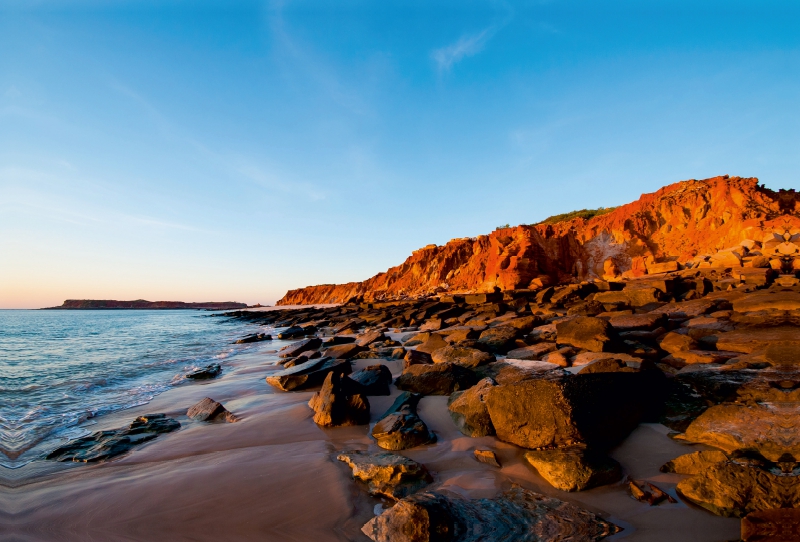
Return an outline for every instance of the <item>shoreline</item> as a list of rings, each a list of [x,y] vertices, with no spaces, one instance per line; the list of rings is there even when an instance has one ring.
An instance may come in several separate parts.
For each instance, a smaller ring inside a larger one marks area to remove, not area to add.
[[[367,540],[360,530],[382,501],[370,496],[351,479],[350,470],[331,456],[342,450],[378,450],[365,425],[324,430],[313,423],[307,403],[313,391],[278,392],[263,381],[277,358],[266,353],[279,345],[268,344],[235,357],[220,379],[169,389],[145,405],[105,415],[93,428],[102,429],[123,426],[139,415],[161,411],[181,421],[181,429],[134,448],[132,452],[106,463],[71,466],[30,478],[10,490],[0,513],[0,532],[51,532],[56,529],[64,540],[193,539],[268,540]],[[622,483],[577,493],[556,491],[520,459],[524,450],[491,437],[467,438],[457,431],[445,408],[447,396],[424,396],[418,412],[438,437],[437,443],[403,451],[407,456],[426,465],[436,478],[433,487],[474,498],[490,497],[514,483],[597,512],[626,529],[608,539],[694,541],[737,538],[740,520],[718,517],[686,503],[648,507],[631,499]],[[680,444],[666,438],[666,427],[645,423],[611,453],[637,478],[651,480],[674,494],[674,484],[681,476],[658,473],[658,467],[668,459],[703,447]],[[235,424],[224,424],[187,421],[186,409],[208,395],[242,419]],[[471,451],[478,446],[495,449],[504,467],[497,469],[473,460]],[[399,392],[392,385],[392,396],[370,397],[372,424]],[[355,360],[354,369],[374,363],[387,364],[396,376],[402,369],[401,361]]]

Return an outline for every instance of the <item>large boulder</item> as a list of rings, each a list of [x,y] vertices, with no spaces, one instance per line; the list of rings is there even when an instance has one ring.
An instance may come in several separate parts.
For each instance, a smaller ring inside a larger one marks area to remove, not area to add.
[[[395,384],[398,389],[409,391],[425,395],[449,395],[456,391],[467,389],[476,384],[479,379],[471,370],[452,363],[439,363],[431,365],[420,364],[408,366],[399,377],[395,380]]]
[[[580,445],[602,450],[618,444],[643,420],[654,418],[663,402],[664,376],[659,370],[633,373],[626,372],[583,374],[546,379],[528,380],[492,388],[487,397],[488,410],[499,439],[526,448],[566,447]]]
[[[379,447],[390,450],[400,450],[414,447],[436,441],[436,437],[417,414],[417,408],[421,395],[413,393],[405,392],[398,396],[393,404],[373,427],[371,434],[376,440]]]
[[[278,356],[283,358],[292,357],[296,357],[304,352],[318,349],[322,344],[322,339],[315,337],[305,339],[291,344],[283,348],[279,351]]]
[[[326,377],[321,389],[313,395],[309,402],[309,406],[314,412],[313,420],[317,425],[328,427],[358,425],[369,424],[370,406],[366,397],[360,393],[361,386],[342,373],[329,372]]]
[[[188,409],[186,416],[197,421],[222,421],[232,423],[238,421],[238,418],[230,412],[220,403],[210,398],[206,397]]]
[[[509,359],[530,360],[540,360],[544,355],[554,351],[558,348],[556,342],[541,342],[533,345],[511,350],[506,354]]]
[[[703,450],[682,455],[669,461],[659,469],[663,472],[667,472],[688,475],[695,475],[703,473],[712,466],[721,463],[729,461],[728,455],[718,450]]]
[[[519,488],[513,488],[491,499],[466,500],[452,493],[420,492],[401,500],[395,505],[367,523],[362,530],[373,542],[475,542],[498,541],[530,542],[559,541],[597,541],[617,532],[618,528],[593,513],[566,502]]]
[[[576,317],[556,324],[558,344],[566,344],[595,352],[609,351],[616,341],[616,333],[609,323],[605,320],[593,317]]]
[[[480,437],[494,435],[495,431],[491,421],[485,401],[489,390],[495,385],[491,378],[486,378],[467,390],[454,392],[448,400],[448,407],[451,417],[459,431],[468,437]]]
[[[431,354],[436,350],[446,347],[448,344],[441,335],[437,334],[431,334],[425,341],[416,348],[417,351],[426,353]]]
[[[619,481],[622,477],[622,471],[619,463],[604,454],[596,453],[580,448],[567,449],[541,450],[525,452],[524,458],[547,482],[555,488],[564,491],[581,491]]]
[[[520,330],[512,326],[502,326],[492,327],[482,332],[479,337],[478,342],[479,347],[493,353],[504,354],[515,347],[517,338],[520,334]]]
[[[341,374],[350,374],[352,370],[349,361],[324,357],[311,360],[281,371],[273,372],[266,377],[266,382],[276,388],[285,391],[321,385],[328,374],[334,372]]]
[[[368,366],[350,375],[351,379],[361,385],[361,393],[365,395],[390,395],[390,389],[389,387],[392,382],[392,374],[387,365],[377,364]]]
[[[677,486],[678,493],[693,503],[721,516],[730,517],[742,517],[752,512],[780,508],[800,508],[800,477],[793,475],[779,475],[751,466],[729,462],[714,464],[700,474],[681,480]]]
[[[388,452],[371,453],[357,451],[338,454],[337,459],[346,463],[352,470],[353,477],[365,483],[370,495],[379,496],[385,496],[395,500],[399,500],[416,492],[433,482],[433,478],[423,465],[399,454]]]
[[[465,367],[473,368],[496,361],[495,355],[473,348],[454,346],[448,346],[432,352],[431,357],[434,363],[451,363]]]

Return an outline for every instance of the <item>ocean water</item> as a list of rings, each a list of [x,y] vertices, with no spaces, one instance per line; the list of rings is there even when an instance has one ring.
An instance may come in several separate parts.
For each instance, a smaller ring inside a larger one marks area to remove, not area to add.
[[[253,346],[231,344],[238,338],[256,330],[256,326],[227,318],[209,317],[210,312],[187,310],[107,310],[11,311],[0,311],[0,466],[14,469],[42,456],[65,441],[88,433],[87,421],[106,413],[146,403],[156,395],[178,385],[191,385],[182,375],[193,369],[218,361],[224,369],[226,360]]]

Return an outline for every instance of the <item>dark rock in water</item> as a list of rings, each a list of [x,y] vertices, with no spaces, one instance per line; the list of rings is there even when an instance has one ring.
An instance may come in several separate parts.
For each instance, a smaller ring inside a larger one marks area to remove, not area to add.
[[[433,442],[437,439],[417,414],[417,406],[421,398],[419,394],[405,392],[400,394],[392,405],[375,425],[371,433],[376,440],[379,447],[390,450],[400,450],[414,447]]]
[[[596,454],[583,449],[555,449],[553,450],[539,450],[526,452],[524,456],[527,462],[551,485],[555,488],[564,491],[580,491],[616,482],[620,480],[622,476],[621,468],[618,462],[602,454]]]
[[[721,516],[730,517],[742,517],[753,512],[781,508],[800,508],[800,475],[779,475],[757,467],[730,462],[714,464],[702,473],[680,481],[677,486],[678,493],[693,503]]]
[[[347,344],[355,342],[356,338],[351,336],[341,336],[337,335],[329,338],[323,341],[323,346],[327,347],[342,344]]]
[[[473,453],[475,457],[479,462],[491,465],[499,468],[501,466],[495,452],[488,450],[484,450],[476,449]]]
[[[571,320],[556,323],[557,339],[558,344],[567,344],[594,352],[608,351],[614,343],[617,336],[612,326],[605,320],[593,317],[577,317]]]
[[[598,373],[537,380],[527,380],[491,388],[487,397],[488,412],[499,439],[530,449],[582,445],[595,449],[603,450],[618,444],[642,421],[650,418],[663,401],[664,376],[659,370],[635,373]]]
[[[619,528],[594,514],[569,503],[520,488],[513,488],[492,499],[467,500],[454,495],[431,492],[417,493],[400,501],[381,515],[371,520],[361,530],[375,542],[539,542],[596,541],[618,532]]]
[[[294,326],[288,328],[282,332],[278,333],[278,338],[283,340],[295,338],[310,335],[316,332],[317,328],[313,326],[300,327]]]
[[[367,350],[366,348],[354,343],[347,344],[336,345],[326,348],[323,354],[326,357],[330,357],[336,359],[349,359],[354,357],[361,352]]]
[[[478,377],[469,369],[450,363],[442,363],[433,365],[412,365],[406,368],[401,375],[396,379],[395,384],[398,389],[419,393],[423,395],[450,395],[455,391],[468,389],[478,382]]]
[[[317,359],[311,360],[284,370],[275,372],[266,377],[267,383],[283,391],[289,391],[302,388],[317,386],[322,384],[328,373],[333,372],[341,374],[350,374],[351,370],[351,365],[349,361],[343,360],[337,360],[330,358],[325,357]]]
[[[478,347],[484,349],[489,352],[501,354],[505,354],[510,350],[514,349],[516,345],[516,339],[520,334],[520,330],[511,326],[499,326],[487,329],[480,334],[478,341]]]
[[[309,402],[309,405],[315,413],[313,419],[317,425],[328,427],[340,426],[361,425],[369,423],[370,407],[369,403],[365,396],[360,393],[360,385],[352,380],[348,376],[339,373],[329,372],[327,375],[320,391],[316,392]]]
[[[196,369],[185,374],[185,378],[194,380],[211,379],[217,377],[221,372],[221,366],[217,363],[213,363],[205,367]]]
[[[435,363],[453,363],[464,367],[473,368],[496,361],[495,355],[477,349],[457,346],[448,346],[432,352],[431,357]]]
[[[399,454],[387,452],[371,453],[357,451],[338,454],[337,459],[348,464],[353,472],[353,477],[365,483],[370,494],[377,496],[381,495],[397,500],[401,499],[415,493],[431,483],[433,479],[425,467],[419,463]]]
[[[800,540],[800,509],[793,509],[786,508],[768,510],[750,513],[742,519],[741,530],[742,542],[787,542]]]
[[[89,462],[103,461],[128,452],[132,447],[156,438],[159,434],[173,431],[180,428],[180,423],[164,414],[148,414],[137,418],[126,428],[96,432],[88,436],[73,440],[48,454],[45,459],[60,461]]]
[[[235,344],[241,344],[258,342],[263,341],[272,341],[272,336],[268,334],[254,334],[243,338],[236,341]]]
[[[187,416],[192,419],[199,421],[223,421],[231,423],[238,421],[238,418],[230,412],[220,403],[210,398],[206,397],[187,410]]]
[[[389,386],[392,381],[392,376],[391,372],[387,366],[380,364],[371,365],[350,375],[350,378],[362,386],[361,391],[364,395],[390,395],[390,391]]]
[[[318,349],[322,344],[322,340],[315,337],[302,340],[285,347],[279,351],[279,357],[296,357],[305,352]]]
[[[448,407],[451,417],[459,431],[468,437],[480,437],[494,435],[495,431],[491,421],[486,403],[486,397],[490,389],[495,385],[491,378],[485,378],[476,385],[465,391],[458,391],[453,393],[448,400]]]

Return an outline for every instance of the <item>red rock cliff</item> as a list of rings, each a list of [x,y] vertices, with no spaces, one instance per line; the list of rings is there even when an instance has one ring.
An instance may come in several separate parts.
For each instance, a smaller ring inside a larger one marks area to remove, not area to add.
[[[439,292],[488,292],[497,287],[502,290],[538,287],[544,282],[564,282],[600,277],[607,273],[637,275],[644,273],[657,262],[682,262],[738,244],[745,239],[761,240],[778,232],[800,233],[800,200],[793,190],[775,192],[758,185],[758,179],[722,176],[700,181],[692,180],[672,184],[609,213],[587,220],[579,218],[551,225],[544,224],[498,229],[488,235],[452,240],[443,246],[430,245],[416,251],[402,264],[362,282],[314,286],[289,291],[277,304],[340,303],[358,295],[368,300],[416,297]]]

